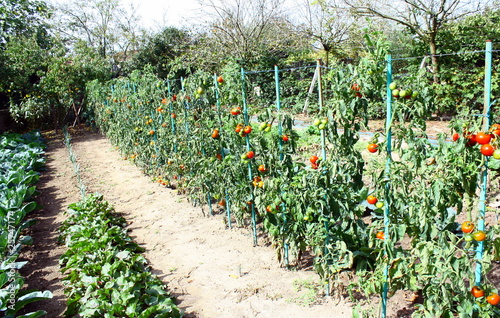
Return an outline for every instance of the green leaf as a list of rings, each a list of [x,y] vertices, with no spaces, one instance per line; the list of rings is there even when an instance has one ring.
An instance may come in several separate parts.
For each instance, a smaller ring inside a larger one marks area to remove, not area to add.
[[[25,306],[30,303],[45,299],[51,299],[53,296],[51,292],[50,291],[46,291],[42,292],[36,291],[37,292],[32,292],[24,295],[22,296],[16,301],[15,305],[15,309],[16,313],[18,311]]]

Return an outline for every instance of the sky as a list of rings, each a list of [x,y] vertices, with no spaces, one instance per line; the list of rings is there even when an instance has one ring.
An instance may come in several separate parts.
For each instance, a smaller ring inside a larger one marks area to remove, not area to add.
[[[137,13],[141,16],[141,20],[144,27],[153,30],[159,27],[170,26],[181,27],[190,25],[195,17],[200,15],[200,4],[195,0],[143,0],[139,1],[131,1],[137,8]]]
[[[140,22],[142,27],[154,31],[158,31],[167,26],[172,26],[180,28],[185,27],[189,28],[196,24],[200,24],[204,20],[202,6],[203,0],[118,0],[124,8],[128,9],[131,3],[135,7],[137,15],[141,17]],[[61,4],[79,0],[47,0],[50,3]],[[288,7],[297,0],[284,0]],[[308,1],[306,0],[298,0],[301,1]]]

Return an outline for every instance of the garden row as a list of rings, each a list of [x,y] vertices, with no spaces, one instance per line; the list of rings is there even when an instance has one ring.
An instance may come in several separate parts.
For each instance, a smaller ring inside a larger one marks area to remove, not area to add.
[[[85,187],[80,176],[78,164],[70,142],[69,134],[65,131],[65,142],[78,181],[82,196],[82,200],[69,206],[68,210],[69,216],[64,222],[60,229],[60,239],[65,245],[67,249],[60,259],[61,270],[64,275],[65,292],[68,298],[65,316],[92,317],[134,317],[138,318],[155,317],[181,317],[180,311],[166,290],[164,285],[158,277],[151,273],[148,263],[142,254],[143,249],[128,236],[125,219],[116,215],[114,210],[99,194],[85,195]]]
[[[499,225],[493,225],[484,231],[484,239],[472,240],[461,231],[457,218],[463,218],[476,225],[485,219],[475,208],[477,201],[476,190],[483,180],[479,178],[485,167],[486,157],[463,137],[451,144],[443,134],[434,144],[426,136],[426,121],[437,107],[432,88],[424,76],[399,77],[397,85],[405,94],[392,97],[388,82],[365,71],[386,66],[368,57],[361,60],[360,64],[343,70],[318,68],[326,73],[319,76],[317,108],[313,123],[307,131],[294,129],[294,116],[280,106],[280,71],[275,69],[276,95],[275,106],[263,108],[255,107],[246,87],[253,72],[215,76],[205,74],[175,81],[160,82],[151,72],[136,72],[127,78],[120,78],[104,84],[93,82],[88,84],[89,100],[95,110],[95,123],[121,151],[124,159],[133,160],[159,183],[181,189],[195,202],[208,202],[211,210],[213,198],[227,215],[227,224],[251,224],[256,244],[258,224],[273,241],[280,259],[287,266],[307,252],[314,254],[314,268],[330,289],[330,283],[347,274],[353,278],[348,288],[352,297],[359,289],[367,296],[374,294],[382,295],[384,307],[387,295],[399,290],[411,290],[422,296],[423,302],[415,305],[414,317],[450,317],[456,314],[478,314],[482,317],[494,317],[499,310],[485,298],[499,291],[485,279],[493,260],[499,260]],[[367,127],[367,109],[371,103],[379,103],[388,91],[389,95],[385,100],[391,104],[385,131],[375,135],[372,141],[379,150],[366,159],[359,146],[359,130]],[[451,121],[451,129],[468,135],[487,130],[479,116],[463,116]],[[485,280],[480,283],[481,290],[486,290],[486,296],[471,293],[476,270]],[[499,147],[496,135],[491,142],[493,147]],[[481,257],[475,257],[480,249]]]
[[[38,207],[32,198],[36,191],[34,184],[38,181],[40,168],[44,165],[43,152],[44,146],[39,133],[32,133],[27,135],[9,134],[0,135],[0,312],[6,317],[39,317],[46,313],[42,310],[26,313],[25,306],[38,300],[52,298],[51,292],[28,291],[22,289],[25,281],[18,271],[27,263],[18,260],[23,245],[31,245],[32,237],[23,235],[23,230],[34,224],[34,220],[26,220],[27,215]]]

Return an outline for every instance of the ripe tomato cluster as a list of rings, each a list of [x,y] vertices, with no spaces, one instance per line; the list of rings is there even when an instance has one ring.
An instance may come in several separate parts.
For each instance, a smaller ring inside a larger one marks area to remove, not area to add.
[[[465,138],[467,147],[472,147],[476,145],[480,145],[479,150],[481,154],[487,157],[492,157],[496,159],[500,159],[500,151],[499,147],[500,141],[500,124],[493,124],[488,132],[483,132],[471,133],[467,131],[464,131],[463,136]],[[455,142],[460,139],[459,133],[455,132],[452,136],[452,140]]]

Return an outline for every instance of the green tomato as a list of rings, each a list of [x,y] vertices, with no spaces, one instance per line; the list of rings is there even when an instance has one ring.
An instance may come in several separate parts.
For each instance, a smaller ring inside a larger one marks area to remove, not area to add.
[[[406,97],[407,95],[407,94],[406,90],[400,90],[399,92],[399,96],[402,97]]]
[[[500,149],[496,149],[493,154],[493,157],[496,159],[500,159]]]
[[[395,82],[391,82],[393,83],[390,83],[389,87],[391,91],[397,88],[397,83]]]
[[[321,124],[321,120],[319,119],[315,119],[313,123],[315,127],[316,126],[319,126]]]
[[[319,130],[324,130],[326,127],[326,125],[324,124],[320,124],[318,127]]]
[[[267,127],[267,123],[264,122],[260,124],[259,129],[260,130],[262,131],[266,129]]]
[[[197,93],[200,95],[204,94],[204,89],[201,87],[200,87],[197,89]]]
[[[416,91],[412,93],[412,98],[415,99],[418,97],[418,92]]]
[[[251,161],[248,159],[241,159],[241,162],[247,164]]]
[[[266,132],[270,132],[271,130],[271,126],[267,126],[264,131]]]
[[[239,157],[243,160],[248,158],[247,157],[246,153],[243,154]]]
[[[325,118],[323,119],[321,119],[321,124],[326,125],[328,122],[329,121]]]
[[[399,90],[398,89],[394,89],[393,91],[392,89],[392,95],[395,97],[399,97]]]
[[[378,208],[380,208],[384,207],[384,203],[380,201],[379,201],[374,205]]]
[[[468,234],[464,236],[464,240],[468,242],[470,242],[474,240],[473,236],[470,234]]]

